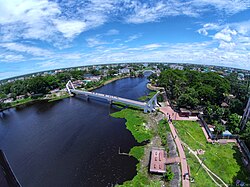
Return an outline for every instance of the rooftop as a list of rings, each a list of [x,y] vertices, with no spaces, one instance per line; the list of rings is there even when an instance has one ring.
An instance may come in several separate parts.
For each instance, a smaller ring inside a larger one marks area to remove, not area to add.
[[[164,150],[165,149],[153,148],[151,152],[150,168],[150,172],[161,173],[165,173],[166,171],[166,154]]]

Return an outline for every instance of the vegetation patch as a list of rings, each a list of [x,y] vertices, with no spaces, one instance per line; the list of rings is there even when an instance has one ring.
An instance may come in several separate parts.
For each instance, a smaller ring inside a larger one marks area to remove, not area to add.
[[[167,144],[167,132],[170,132],[170,130],[167,120],[163,119],[165,120],[161,120],[158,125],[158,130],[157,128],[158,132],[159,137],[160,136],[162,144],[162,146],[166,146]]]
[[[112,104],[119,108],[129,108],[135,110],[140,110],[141,112],[142,108],[130,105],[127,105],[121,102],[113,102]]]
[[[237,179],[241,180],[247,183],[250,183],[248,178],[249,174],[243,164],[241,158],[241,154],[235,144],[228,144],[224,145],[207,143],[202,130],[199,123],[195,122],[185,121],[175,121],[174,123],[180,137],[182,141],[186,143],[190,148],[194,150],[201,149],[205,151],[204,155],[199,155],[200,159],[205,159],[204,164],[216,174],[224,181],[228,184],[233,185]],[[195,162],[194,158],[189,159],[189,163],[190,167],[194,167]],[[188,152],[185,153],[188,154]],[[193,175],[195,174],[190,174]]]
[[[138,160],[139,160],[143,157],[144,153],[144,146],[136,146],[134,147],[130,150],[129,155],[134,157]]]
[[[18,100],[17,100],[11,103],[11,107],[13,107],[24,104],[28,103],[33,101],[33,99],[29,97],[24,99]]]
[[[217,187],[217,186],[208,175],[204,169],[201,167],[199,170],[200,165],[198,161],[195,157],[195,156],[190,153],[186,150],[185,151],[186,157],[188,164],[190,168],[190,172],[192,177],[194,178],[194,182],[192,184],[191,182],[191,187],[208,187],[206,186],[213,187]]]
[[[121,118],[125,118],[126,120],[126,126],[129,131],[130,131],[137,141],[138,142],[140,143],[147,140],[151,139],[152,135],[152,134],[151,130],[147,129],[145,125],[146,125],[146,121],[144,116],[140,111],[134,110],[128,108],[112,114],[111,115],[112,117]]]
[[[53,98],[47,101],[50,102],[51,102],[59,100],[70,97],[68,94],[66,95],[64,95]]]
[[[144,96],[142,96],[138,99],[141,101],[146,101],[151,99],[157,92],[155,91],[151,91],[153,92],[149,92],[149,94]]]

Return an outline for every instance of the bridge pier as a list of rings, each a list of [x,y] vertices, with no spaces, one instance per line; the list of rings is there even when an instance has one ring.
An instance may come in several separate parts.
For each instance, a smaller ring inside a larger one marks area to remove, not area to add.
[[[113,104],[113,100],[108,100],[109,105],[112,105]]]

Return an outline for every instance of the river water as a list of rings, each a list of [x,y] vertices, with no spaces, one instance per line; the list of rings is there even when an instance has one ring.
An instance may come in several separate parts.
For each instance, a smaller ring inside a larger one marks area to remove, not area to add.
[[[5,115],[0,120],[0,147],[5,153],[16,176],[23,187],[62,187],[70,186],[74,187],[81,186],[91,187],[106,186],[110,186],[121,183],[127,180],[131,180],[136,174],[136,167],[137,161],[135,158],[117,154],[120,146],[122,152],[128,152],[133,146],[138,145],[131,133],[126,129],[125,120],[113,118],[109,114],[118,110],[110,106],[106,103],[91,99],[87,101],[79,96],[50,103],[42,102],[5,111]],[[109,94],[137,100],[141,96],[146,94],[150,91],[146,88],[147,78],[126,78],[106,85],[94,91]]]

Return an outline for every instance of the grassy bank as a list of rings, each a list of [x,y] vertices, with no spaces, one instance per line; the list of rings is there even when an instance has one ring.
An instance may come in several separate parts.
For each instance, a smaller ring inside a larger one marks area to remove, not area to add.
[[[136,146],[134,147],[130,150],[129,155],[134,157],[138,160],[139,160],[143,157],[144,153],[144,146]]]
[[[185,121],[175,121],[174,123],[177,130],[180,138],[184,142],[194,150],[201,149],[205,151],[204,155],[198,156],[201,158],[205,158],[204,164],[216,174],[224,180],[227,184],[234,185],[236,180],[239,179],[249,184],[250,182],[248,179],[249,174],[243,164],[241,160],[241,154],[235,144],[228,144],[224,145],[207,143],[201,128],[200,127],[199,123],[195,122]],[[198,169],[196,161],[190,155],[190,159],[187,160],[191,168],[191,176],[195,175],[197,169]],[[209,175],[203,174],[207,176],[200,175],[201,168],[197,177],[196,184],[193,186],[204,186],[204,181],[206,177],[207,179]],[[185,153],[188,155],[188,152]]]
[[[146,122],[145,118],[143,116],[147,114],[144,114],[140,111],[127,108],[118,112],[111,114],[112,117],[121,118],[125,118],[126,120],[126,126],[129,131],[130,131],[137,141],[138,142],[140,143],[147,140],[150,140],[152,136],[152,132],[148,129],[146,129],[146,125],[145,127]]]
[[[102,80],[98,83],[99,84],[93,87],[88,88],[85,90],[89,91],[92,91],[103,86],[115,81],[126,78],[130,77],[128,76],[116,76],[118,77],[114,77]]]
[[[35,99],[33,99],[30,97],[27,98],[18,100],[17,100],[11,103],[11,107],[14,107],[25,104],[35,101]]]
[[[67,94],[65,95],[59,96],[52,98],[49,100],[48,101],[48,102],[52,102],[66,98],[70,97],[71,96]]]
[[[137,174],[132,180],[124,182],[121,186],[120,184],[119,187],[161,187],[161,185],[159,181],[153,181],[148,178],[147,169],[141,167],[140,161],[143,157],[144,156],[144,152],[145,146],[135,146],[130,150],[129,155],[130,155],[136,158],[139,162],[136,167],[137,167]]]
[[[168,124],[167,120],[161,120],[158,125],[157,130],[157,132],[159,136],[161,139],[162,146],[164,146],[166,150],[168,150],[167,143],[167,133],[165,132],[171,132],[170,129],[169,125]]]
[[[148,95],[140,97],[139,100],[141,101],[145,101],[150,99],[158,92],[155,91],[151,91]]]
[[[147,114],[145,114],[141,111],[127,108],[115,113],[111,114],[111,116],[118,118],[125,118],[126,120],[126,126],[129,131],[130,131],[137,141],[137,142],[141,142],[149,140],[152,138],[152,131],[147,129],[146,124]],[[129,155],[135,157],[139,162],[136,166],[137,170],[137,174],[132,180],[124,182],[121,186],[120,184],[119,187],[161,187],[161,185],[159,181],[153,181],[149,179],[148,174],[148,168],[146,167],[142,167],[141,162],[143,158],[144,154],[145,146],[135,146],[130,150]]]

